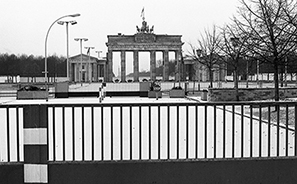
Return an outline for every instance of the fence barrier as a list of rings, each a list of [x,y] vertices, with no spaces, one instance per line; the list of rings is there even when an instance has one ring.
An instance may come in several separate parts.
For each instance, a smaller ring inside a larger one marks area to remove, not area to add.
[[[291,102],[237,103],[189,103],[154,103],[140,104],[136,103],[122,104],[109,104],[105,103],[87,104],[45,104],[48,111],[48,126],[47,131],[48,161],[78,161],[133,160],[191,159],[219,158],[279,157],[297,156],[295,129],[297,110],[297,102]],[[0,149],[0,162],[24,162],[24,138],[23,127],[24,105],[0,105]]]

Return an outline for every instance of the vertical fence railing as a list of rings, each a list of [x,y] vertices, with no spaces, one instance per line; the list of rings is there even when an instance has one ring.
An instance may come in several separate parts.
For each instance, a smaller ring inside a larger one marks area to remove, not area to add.
[[[48,131],[49,161],[133,160],[183,159],[263,157],[297,156],[296,142],[297,142],[295,125],[297,113],[297,102],[267,102],[259,104],[255,103],[189,103],[149,103],[109,104],[105,103],[89,104],[48,104]],[[0,154],[1,162],[23,162],[23,156],[23,105],[0,105]]]
[[[23,142],[23,108],[17,105],[0,105],[0,158],[0,162],[23,162],[24,158],[23,153],[24,155]]]
[[[255,103],[203,103],[177,103],[164,104],[160,103],[138,104],[97,104],[53,105],[49,105],[50,112],[52,119],[48,122],[52,128],[50,137],[52,153],[49,153],[51,161],[92,160],[147,160],[170,159],[225,158],[258,157],[296,156],[296,145],[295,128],[289,124],[295,124],[297,112],[295,103],[288,104],[284,103],[266,103],[259,105]],[[64,146],[72,143],[72,149]],[[69,124],[73,126],[64,126]]]

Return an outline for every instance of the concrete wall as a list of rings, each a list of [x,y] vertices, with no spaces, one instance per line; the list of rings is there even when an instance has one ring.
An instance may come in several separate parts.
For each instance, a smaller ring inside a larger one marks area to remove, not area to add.
[[[24,182],[24,168],[23,164],[19,163],[0,163],[0,184],[23,184]]]
[[[104,183],[145,183],[186,183],[223,183],[233,184],[264,183],[274,184],[285,183],[297,183],[297,157],[289,158],[235,159],[199,160],[201,161],[192,160],[168,161],[140,161],[96,162],[63,162],[49,163],[48,183],[51,184],[69,183],[74,184],[87,183],[91,184]],[[0,164],[0,184],[19,184],[24,183],[24,168],[23,164],[13,163],[7,164]]]
[[[120,183],[124,184],[139,183],[145,184],[160,183],[181,183],[185,184],[208,183],[226,183],[231,184],[264,183],[274,184],[285,183],[297,183],[297,158],[269,158],[265,159],[230,159],[208,160],[201,161],[191,160],[169,161],[130,161],[108,162],[80,162],[49,163],[49,183],[61,184],[63,183],[82,184],[87,183],[91,184],[104,183]]]
[[[246,89],[239,89],[239,100],[242,101],[248,101],[261,100],[274,99],[274,88],[250,88]],[[219,88],[208,89],[208,95],[207,100],[210,101],[235,101],[236,99],[235,90],[230,88],[223,88],[217,89]],[[279,93],[280,94],[280,98],[297,98],[297,88],[280,88]]]

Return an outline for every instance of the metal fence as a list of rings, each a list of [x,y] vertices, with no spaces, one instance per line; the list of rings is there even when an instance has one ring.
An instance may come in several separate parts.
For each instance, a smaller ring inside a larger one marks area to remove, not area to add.
[[[23,110],[22,106],[6,105],[0,105],[0,158],[0,162],[22,162],[24,161],[23,134]]]
[[[297,156],[295,129],[297,110],[297,102],[290,102],[240,103],[180,103],[149,103],[109,104],[105,103],[97,104],[48,104],[48,160],[53,161],[136,160],[181,159],[230,158]],[[2,162],[23,162],[23,105],[0,105],[0,122],[1,126],[0,139],[0,158]]]

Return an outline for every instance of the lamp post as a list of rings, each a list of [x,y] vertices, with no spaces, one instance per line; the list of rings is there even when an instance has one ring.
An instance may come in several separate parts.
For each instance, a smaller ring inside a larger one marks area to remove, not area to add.
[[[96,51],[94,52],[98,53],[98,59],[100,59],[100,53],[101,55],[102,51]]]
[[[48,92],[48,79],[47,72],[48,74],[47,67],[47,41],[50,30],[55,23],[61,19],[67,17],[76,17],[81,15],[79,14],[72,14],[70,15],[66,15],[59,18],[52,23],[49,28],[46,35],[45,42],[45,69],[44,74],[45,72],[45,80],[46,92]],[[45,99],[48,100],[48,99],[49,98]]]
[[[100,77],[101,72],[102,73],[103,73],[101,69],[102,68],[100,64],[99,65],[99,72],[98,70],[98,66],[96,67],[97,73],[97,77],[96,82],[98,79],[98,75]],[[98,53],[98,60],[100,60],[101,56],[100,58],[100,53],[101,55],[102,51],[98,51],[100,50],[94,52]],[[99,73],[99,74],[98,74],[98,73]]]
[[[90,64],[90,61],[92,61],[90,60],[90,49],[94,49],[95,47],[85,47],[85,49],[87,49],[87,53],[89,57],[88,69]],[[89,77],[89,82],[91,82],[92,81],[92,74],[91,77]],[[90,75],[89,75],[90,76]]]
[[[66,42],[67,46],[66,44],[67,49],[66,47],[67,53],[67,59],[66,61],[67,67],[66,71],[67,69],[67,80],[70,81],[69,76],[70,76],[69,69],[69,43],[68,24],[71,23],[69,24],[74,25],[78,23],[75,21],[58,21],[57,23],[61,25],[63,25],[65,22],[66,26]]]
[[[76,41],[80,41],[80,52],[81,58],[80,69],[80,73],[79,80],[81,83],[81,87],[82,85],[82,59],[83,61],[82,56],[82,41],[88,41],[88,39],[86,38],[77,38],[73,39]]]
[[[201,64],[197,63],[198,64],[199,64],[197,68],[196,68],[198,71],[198,91],[200,91],[200,80],[201,82],[200,75],[200,66],[199,65]],[[197,49],[196,52],[198,60],[200,60],[202,54],[202,50],[201,49]]]

